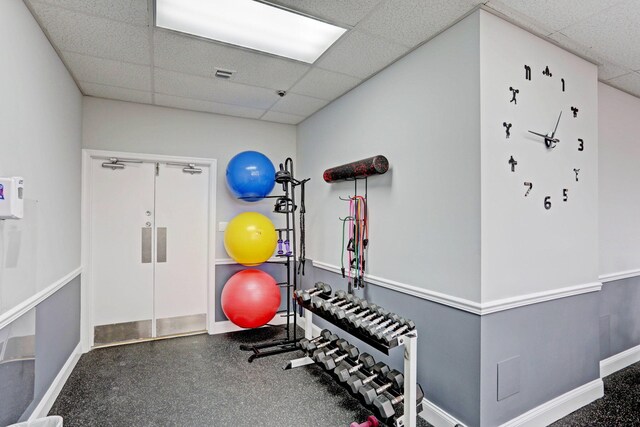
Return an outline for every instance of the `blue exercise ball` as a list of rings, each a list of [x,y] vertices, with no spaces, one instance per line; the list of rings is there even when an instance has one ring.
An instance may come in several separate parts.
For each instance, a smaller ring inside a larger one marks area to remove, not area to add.
[[[228,188],[236,197],[249,202],[254,202],[262,199],[272,191],[275,185],[275,168],[273,164],[264,154],[254,151],[246,151],[238,154],[232,158],[228,164],[226,171],[226,177]]]

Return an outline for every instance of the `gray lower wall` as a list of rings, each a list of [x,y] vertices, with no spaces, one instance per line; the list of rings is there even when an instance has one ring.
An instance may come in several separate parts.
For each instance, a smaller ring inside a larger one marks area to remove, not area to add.
[[[20,344],[13,346],[12,354],[20,355],[15,360],[0,361],[0,426],[6,425],[27,419],[40,401],[80,341],[80,316],[81,278],[78,276],[27,313],[4,328],[0,332],[0,351],[12,341]]]
[[[81,304],[80,295],[81,276],[78,276],[69,283],[41,303],[36,308],[36,365],[35,396],[38,401],[47,390],[80,341],[80,308]]]
[[[508,421],[550,400],[598,378],[600,354],[598,314],[600,291],[544,302],[482,316],[481,356],[482,360],[481,426],[496,426]]]
[[[224,264],[216,265],[215,283],[216,295],[215,320],[218,321],[224,321],[228,320],[223,311],[221,305],[221,294],[225,284],[235,273],[247,269],[252,268],[264,271],[268,273],[278,282],[282,282],[286,280],[286,268],[283,264],[265,263],[261,265],[253,267],[248,267],[238,264]],[[286,309],[286,304],[287,300],[286,295],[286,288],[281,288],[281,304],[280,309],[282,310]]]
[[[354,292],[359,296],[410,319],[416,323],[418,334],[418,381],[422,385],[427,399],[470,427],[479,425],[480,407],[480,317],[476,315],[381,287],[368,284],[366,289]],[[400,348],[393,350],[388,357],[316,316],[313,324],[330,329],[354,344],[362,351],[370,352],[378,361],[383,361],[396,369],[403,370],[403,352]],[[340,289],[347,290],[347,282],[338,274],[317,268],[313,268],[309,259],[302,285],[306,288],[311,287],[317,281],[322,281],[331,285],[334,291]]]
[[[634,347],[640,345],[640,276],[604,283],[601,291],[599,312],[600,316],[600,358],[605,359]]]
[[[19,421],[24,413],[31,413],[29,410],[34,398],[35,366],[35,309],[32,309],[0,330],[0,426],[5,426]]]
[[[623,309],[615,312],[618,319],[612,321],[611,340],[618,352],[636,345],[640,337],[638,329],[640,318],[637,311],[640,286],[619,287],[611,290],[606,285],[601,291],[525,306],[488,315],[480,316],[374,285],[369,283],[364,290],[357,290],[356,294],[399,314],[415,320],[419,334],[418,345],[418,380],[424,388],[427,399],[470,427],[499,425],[567,392],[599,378],[600,344],[601,329],[599,315],[607,303]],[[403,368],[402,351],[394,351],[388,357],[317,317],[313,324],[334,330],[351,341],[361,349],[399,369]],[[338,274],[318,268],[307,268],[307,274],[303,279],[303,288],[310,288],[317,280],[329,283],[335,290],[347,288],[347,282]],[[620,305],[616,302],[626,299],[627,303]]]

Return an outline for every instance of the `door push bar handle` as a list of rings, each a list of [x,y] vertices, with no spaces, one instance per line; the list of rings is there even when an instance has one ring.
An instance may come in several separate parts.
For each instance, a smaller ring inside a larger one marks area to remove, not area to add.
[[[142,227],[141,232],[141,263],[151,263],[152,259],[152,229],[149,227]]]
[[[157,253],[156,257],[157,259],[157,263],[163,263],[167,262],[167,227],[157,227]]]

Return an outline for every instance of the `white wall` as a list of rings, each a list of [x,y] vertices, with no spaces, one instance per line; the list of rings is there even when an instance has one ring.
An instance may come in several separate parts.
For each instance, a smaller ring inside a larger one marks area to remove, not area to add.
[[[638,163],[640,156],[640,99],[627,94],[600,82],[598,86],[600,155],[599,160],[600,175],[599,184],[600,201],[599,206],[600,274],[607,275],[640,269],[640,167]]]
[[[81,95],[66,69],[22,1],[18,0],[2,0],[0,4],[0,170],[0,176],[23,176],[25,180],[25,219],[0,221],[0,315],[80,266],[80,223]]]
[[[85,97],[83,104],[83,148],[192,157],[214,158],[218,160],[217,221],[229,221],[238,213],[251,210],[260,212],[271,217],[277,227],[283,215],[273,215],[273,200],[267,199],[253,203],[239,201],[227,190],[225,175],[227,163],[235,154],[247,150],[260,151],[270,158],[276,167],[288,157],[296,158],[296,132],[294,126],[226,116],[132,103]],[[217,242],[216,258],[228,258],[223,246],[222,232]]]
[[[479,297],[480,258],[479,67],[478,14],[473,14],[300,124],[298,130],[298,168],[300,175],[310,176],[307,207],[307,258],[340,266],[342,223],[337,219],[348,215],[348,205],[337,198],[354,194],[354,182],[326,184],[321,174],[327,168],[378,154],[386,155],[390,163],[389,173],[369,178],[368,193],[370,216],[370,244],[367,269],[370,274],[422,288],[476,301]]]
[[[598,244],[597,240],[598,194],[597,67],[485,11],[481,11],[481,31],[482,153],[482,301],[486,302],[591,283],[598,281]],[[528,134],[528,130],[545,133],[553,130],[561,110],[562,116],[556,135],[560,140],[556,148],[547,151],[542,138]],[[509,87],[518,88],[517,105],[512,102]],[[508,140],[503,125],[504,121],[512,123],[511,136]],[[532,67],[532,80],[525,80],[525,64]],[[518,163],[515,172],[511,171],[508,161],[512,155]],[[524,182],[533,182],[533,189],[526,198]],[[544,209],[545,196],[551,196],[551,210]],[[584,139],[585,151],[578,151],[578,138]],[[550,67],[551,77],[541,74],[546,65]],[[570,109],[573,105],[580,109],[575,119]],[[575,181],[574,168],[579,168],[579,182]],[[565,187],[568,191],[568,202],[562,201]],[[565,79],[565,92],[562,92],[561,78]]]

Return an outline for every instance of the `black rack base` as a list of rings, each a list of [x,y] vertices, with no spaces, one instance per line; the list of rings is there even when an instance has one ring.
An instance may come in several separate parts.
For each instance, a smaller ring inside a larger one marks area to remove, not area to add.
[[[248,359],[249,364],[256,359],[289,352],[295,351],[300,349],[297,344],[300,339],[292,340],[287,339],[272,341],[272,342],[254,345],[241,345],[240,350],[247,351],[251,351],[255,354],[250,355]],[[270,348],[272,350],[264,350]]]

